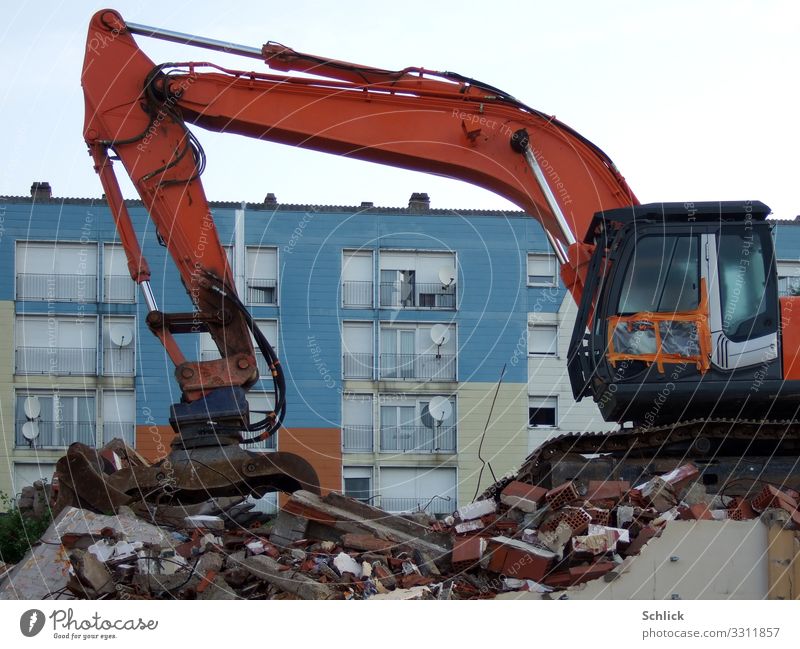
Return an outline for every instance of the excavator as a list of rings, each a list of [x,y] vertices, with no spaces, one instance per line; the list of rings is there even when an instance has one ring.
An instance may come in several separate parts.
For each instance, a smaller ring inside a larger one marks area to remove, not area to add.
[[[770,208],[755,200],[640,204],[614,163],[601,149],[564,123],[490,85],[459,74],[414,67],[392,71],[301,53],[272,41],[258,48],[127,22],[115,10],[98,10],[89,26],[82,79],[85,101],[84,137],[124,247],[131,276],[140,287],[148,312],[146,323],[173,362],[182,399],[171,407],[170,422],[176,433],[169,456],[154,466],[127,469],[102,478],[105,491],[121,501],[136,496],[152,501],[197,502],[210,496],[320,488],[314,469],[296,454],[247,452],[242,446],[270,437],[281,425],[286,409],[283,371],[274,351],[238,297],[201,182],[206,156],[190,125],[462,180],[499,194],[539,221],[560,265],[562,280],[579,307],[566,362],[575,399],[593,398],[605,420],[621,424],[612,434],[569,433],[544,444],[523,464],[524,480],[545,485],[582,473],[607,478],[657,471],[661,462],[688,457],[705,466],[704,481],[711,490],[749,479],[797,485],[796,466],[799,448],[800,362],[800,297],[779,297]],[[130,178],[179,272],[195,310],[186,314],[159,311],[145,260],[112,165],[118,160]],[[154,63],[138,46],[134,36],[154,38],[265,62],[272,72],[235,70],[207,61]],[[249,412],[245,393],[259,379],[253,341],[267,361],[275,387],[275,409],[261,414]],[[219,360],[187,361],[176,342],[177,335],[207,330],[220,350]],[[66,472],[97,470],[84,456],[74,453]]]

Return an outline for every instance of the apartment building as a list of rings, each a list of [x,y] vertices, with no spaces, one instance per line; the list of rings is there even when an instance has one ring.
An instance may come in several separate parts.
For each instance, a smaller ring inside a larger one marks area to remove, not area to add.
[[[432,209],[425,194],[414,194],[407,207],[286,205],[269,194],[263,203],[212,203],[212,213],[240,294],[279,355],[286,373],[288,410],[284,429],[254,449],[259,452],[286,451],[302,454],[316,469],[326,490],[342,491],[392,511],[424,510],[442,515],[469,501],[496,477],[517,467],[534,447],[556,433],[612,428],[600,419],[591,401],[573,402],[565,365],[575,308],[558,279],[557,265],[538,222],[521,212]],[[0,337],[0,430],[6,439],[0,450],[0,490],[14,493],[33,480],[51,475],[55,461],[74,440],[95,446],[120,436],[154,461],[168,452],[173,433],[167,421],[170,404],[180,397],[170,360],[144,324],[146,311],[127,272],[127,264],[106,205],[101,199],[54,198],[46,183],[35,183],[30,196],[0,197],[0,324],[8,335]],[[163,311],[186,311],[192,305],[140,202],[127,203],[153,273],[152,286]],[[800,227],[783,221],[777,227],[782,288],[788,292],[800,288]],[[187,358],[216,359],[220,353],[207,333],[178,338]],[[271,381],[262,379],[247,395],[252,411],[268,410],[274,398]],[[270,495],[258,506],[274,510],[277,500]],[[261,376],[269,376],[261,359]]]

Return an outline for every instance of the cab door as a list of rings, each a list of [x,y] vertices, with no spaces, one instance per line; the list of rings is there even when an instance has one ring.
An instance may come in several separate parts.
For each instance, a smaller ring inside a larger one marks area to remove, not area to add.
[[[724,224],[715,232],[703,236],[704,272],[709,290],[709,319],[712,343],[712,366],[722,370],[734,370],[768,363],[778,358],[778,312],[773,253],[774,248],[768,226],[746,221],[742,223]]]

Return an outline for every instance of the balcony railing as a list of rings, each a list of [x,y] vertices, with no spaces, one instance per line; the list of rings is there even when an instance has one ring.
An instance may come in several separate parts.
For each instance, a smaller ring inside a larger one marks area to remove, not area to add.
[[[103,293],[105,302],[120,303],[131,303],[135,302],[136,285],[130,277],[125,275],[108,275],[104,277],[104,286]]]
[[[277,432],[267,439],[250,444],[244,444],[240,445],[243,449],[251,451],[273,451],[277,450]],[[254,421],[263,419],[265,415],[258,413],[251,414],[251,421]],[[254,436],[256,433],[244,433],[243,435],[245,438]]]
[[[135,447],[135,424],[132,422],[123,422],[105,421],[103,424],[103,445],[115,438],[120,438],[130,447]]]
[[[373,354],[369,353],[345,353],[343,356],[343,377],[347,379],[372,379],[373,375]]]
[[[277,279],[258,279],[254,278],[247,280],[247,300],[249,304],[258,304],[273,305],[277,304]]]
[[[353,425],[343,424],[342,429],[343,452],[372,452],[373,448],[373,429],[372,425]]]
[[[22,434],[22,428],[25,422],[17,421],[15,440],[16,447],[28,447],[33,446],[38,448],[45,447],[66,447],[75,442],[80,442],[92,447],[96,446],[96,423],[92,421],[81,422],[69,421],[61,421],[57,422],[37,420],[39,434],[31,444]]]
[[[370,281],[345,281],[342,285],[342,302],[345,307],[373,308],[373,283]]]
[[[380,307],[412,308],[454,310],[456,306],[456,287],[455,283],[445,286],[440,283],[418,283],[412,284],[397,281],[393,282],[380,282]]]
[[[380,429],[380,448],[382,452],[456,453],[456,426],[441,426],[430,428],[423,426],[385,426]]]
[[[17,299],[26,300],[89,302],[97,302],[97,280],[95,275],[81,274],[54,274],[18,273],[16,279]]]
[[[411,497],[382,497],[380,502],[381,508],[388,512],[396,513],[424,511],[430,514],[450,514],[458,508],[455,499],[433,495],[429,497],[421,497],[417,498]]]
[[[454,381],[456,377],[456,355],[434,354],[380,354],[380,379],[405,379],[443,381]]]
[[[15,370],[16,374],[76,375],[97,375],[96,350],[92,348],[35,347],[17,347],[16,352],[16,359]]]
[[[135,373],[135,355],[133,347],[108,347],[104,348],[103,361],[103,373],[107,376],[133,376]]]
[[[783,297],[800,295],[800,276],[787,276],[778,278],[778,284],[779,296]]]

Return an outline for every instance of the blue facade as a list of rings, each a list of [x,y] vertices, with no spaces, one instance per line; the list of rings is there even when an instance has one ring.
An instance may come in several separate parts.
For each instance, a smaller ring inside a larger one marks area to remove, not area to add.
[[[337,427],[341,420],[341,320],[448,322],[458,327],[458,381],[496,381],[504,363],[511,358],[527,325],[527,315],[535,302],[542,311],[557,312],[564,290],[526,287],[527,252],[547,250],[540,224],[520,213],[482,213],[435,210],[418,214],[406,209],[369,209],[283,206],[277,209],[246,205],[244,237],[246,246],[275,246],[278,250],[279,306],[251,306],[254,318],[276,318],[279,322],[279,352],[287,375],[289,408],[286,424],[291,427]],[[378,249],[454,251],[458,266],[456,311],[411,311],[388,309],[343,309],[341,305],[342,249],[373,250],[376,265]],[[0,300],[14,300],[15,241],[79,241],[90,244],[118,241],[112,218],[104,201],[65,199],[31,204],[31,199],[7,197],[4,204],[3,235],[0,245]],[[146,328],[144,303],[137,297],[137,304],[54,302],[17,301],[15,312],[45,314],[50,307],[56,314],[127,315],[137,314],[136,378],[137,423],[166,424],[170,405],[180,397],[170,361],[159,343]],[[165,248],[159,244],[143,206],[131,204],[130,211],[152,273],[152,287],[162,311],[187,311],[192,307]],[[221,242],[233,243],[236,205],[211,206]],[[507,367],[506,381],[526,383],[526,367],[523,363]],[[178,336],[187,358],[196,358],[196,341]],[[98,268],[98,283],[102,278],[102,266]],[[267,380],[262,389],[272,389]]]
[[[279,320],[279,354],[287,374],[288,404],[287,427],[337,427],[341,421],[341,328],[343,320],[446,322],[457,325],[458,382],[494,382],[518,346],[532,311],[557,312],[564,297],[564,288],[537,288],[526,286],[527,253],[548,251],[540,224],[521,213],[427,210],[420,214],[408,209],[352,208],[301,206],[268,206],[248,204],[244,208],[244,245],[276,246],[278,250],[279,306],[252,306],[253,317]],[[341,308],[342,253],[344,249],[372,250],[377,279],[377,251],[405,249],[455,252],[458,267],[456,311],[437,311]],[[14,301],[15,241],[54,241],[113,242],[118,240],[108,208],[102,200],[53,199],[33,204],[29,198],[5,197],[0,204],[0,301]],[[14,313],[46,314],[51,307],[55,314],[137,315],[136,388],[137,423],[166,424],[170,404],[180,399],[171,364],[160,344],[145,327],[145,307],[137,295],[137,304],[55,302],[50,308],[45,302],[15,301]],[[152,285],[162,311],[187,311],[192,307],[165,248],[159,245],[143,206],[131,203],[131,214],[153,274]],[[800,259],[800,226],[782,222],[776,227],[779,259]],[[233,242],[236,204],[213,204],[212,208],[221,241]],[[507,364],[506,380],[512,383],[528,382],[526,363]],[[189,358],[197,357],[195,342],[184,337],[181,345]],[[272,389],[267,381],[262,389]]]

